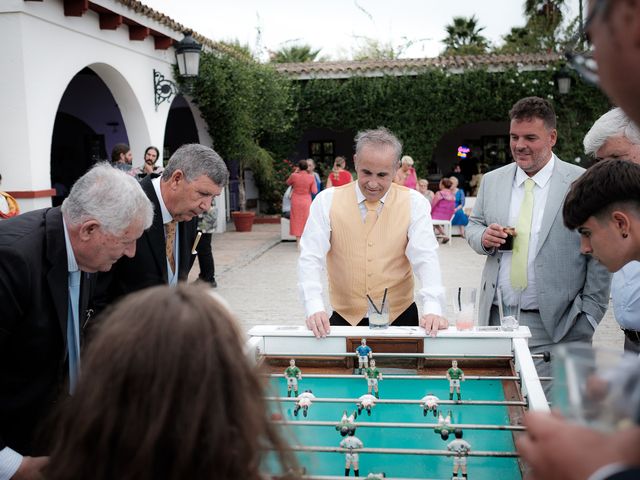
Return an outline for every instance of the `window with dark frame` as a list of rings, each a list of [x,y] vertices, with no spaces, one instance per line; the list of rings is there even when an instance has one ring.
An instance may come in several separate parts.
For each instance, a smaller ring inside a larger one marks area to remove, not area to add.
[[[322,140],[318,141],[309,141],[309,158],[312,158],[317,165],[332,166],[335,156],[335,142],[332,140]]]

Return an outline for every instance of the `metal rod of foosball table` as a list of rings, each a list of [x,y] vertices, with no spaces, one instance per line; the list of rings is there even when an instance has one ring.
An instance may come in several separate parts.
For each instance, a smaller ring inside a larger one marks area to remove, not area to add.
[[[447,375],[402,375],[390,374],[384,377],[385,379],[396,380],[394,379],[411,380],[445,380]],[[512,381],[520,380],[520,376],[491,376],[469,375],[465,375],[465,380],[514,380]],[[306,374],[303,376],[307,379],[312,378],[331,378],[335,379],[350,378],[364,378],[363,375],[335,374]],[[265,374],[268,376],[274,378],[284,378],[283,374]]]
[[[458,359],[462,358],[471,359],[513,359],[513,355],[472,354],[446,354],[424,353],[373,353],[372,358],[431,358]],[[260,356],[267,358],[301,358],[306,357],[323,358],[332,358],[357,357],[358,355],[354,352],[349,352],[337,353],[333,352],[323,353],[308,353],[295,352],[291,353],[260,353]]]
[[[304,480],[341,480],[352,479],[353,477],[323,475],[319,476],[315,475],[303,475],[301,478]],[[387,480],[437,480],[439,479],[422,478],[424,477],[415,478],[417,477],[412,478],[390,477],[385,476],[384,479]],[[360,477],[366,479],[370,477]],[[381,478],[379,477],[371,477],[374,478]],[[446,478],[449,480],[449,477]]]
[[[487,400],[441,400],[437,403],[441,405],[488,405],[511,406],[528,406],[527,402],[521,401],[509,401]],[[376,399],[375,404],[414,404],[419,405],[425,403],[421,400],[387,399]],[[313,398],[312,403],[358,403],[360,399],[338,398]],[[277,397],[269,396],[264,398],[268,401],[289,402],[297,402],[297,397]]]
[[[394,422],[359,422],[355,425],[359,428],[361,427],[368,428],[403,428],[426,429],[435,429],[439,424],[422,423]],[[487,430],[510,431],[523,431],[527,429],[523,426],[515,425],[463,424],[455,424],[451,423],[450,429],[460,428],[464,430]],[[337,427],[337,422],[321,421],[313,421],[305,420],[299,421],[277,420],[272,420],[272,423],[280,425],[303,426],[326,426]]]
[[[298,451],[324,452],[347,453],[356,453],[361,454],[365,453],[384,454],[415,455],[450,456],[456,456],[456,453],[446,450],[422,449],[388,448],[373,448],[349,449],[338,447],[312,446],[306,446],[294,445],[289,447],[291,450]],[[466,456],[481,457],[519,457],[519,453],[506,451],[469,451]]]

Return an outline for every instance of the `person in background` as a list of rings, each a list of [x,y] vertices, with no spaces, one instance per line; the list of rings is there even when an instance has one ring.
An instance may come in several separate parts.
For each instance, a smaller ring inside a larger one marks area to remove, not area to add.
[[[340,155],[335,158],[334,165],[332,171],[328,176],[326,184],[327,188],[332,187],[336,187],[340,186],[345,185],[353,181],[353,177],[349,171],[345,170],[346,166],[346,159]]]
[[[385,288],[388,292],[389,320],[394,325],[421,326],[431,335],[448,326],[447,320],[441,316],[441,302],[444,292],[437,253],[438,244],[433,233],[429,205],[419,192],[392,183],[399,166],[402,144],[387,128],[380,128],[358,132],[354,158],[358,178],[356,182],[322,191],[312,204],[309,217],[300,244],[300,256],[298,262],[298,290],[305,309],[307,326],[317,338],[325,337],[330,331],[330,325],[368,325],[367,293],[379,303],[383,299]],[[329,318],[323,300],[323,276],[326,271],[329,281],[329,293],[333,312]],[[414,274],[420,280],[421,286],[414,297]],[[418,311],[416,301],[421,303],[422,315]],[[367,258],[376,260],[368,263]]]
[[[452,172],[446,177],[455,177],[458,179],[458,183],[460,187],[464,190],[467,184],[467,179],[463,173],[462,174],[462,169],[460,163],[456,163],[453,168]]]
[[[455,198],[455,206],[454,215],[450,223],[454,226],[459,226],[463,238],[464,236],[464,228],[468,223],[468,217],[464,211],[465,201],[465,196],[464,191],[460,188],[458,188],[458,178],[454,176],[450,177],[451,184],[450,191],[454,194]]]
[[[132,479],[140,480],[179,479],[261,480],[270,476],[262,469],[273,462],[283,472],[297,470],[296,461],[273,424],[268,419],[264,387],[256,367],[245,352],[244,336],[236,320],[222,301],[201,287],[183,284],[176,287],[159,286],[144,290],[127,297],[106,314],[85,354],[83,370],[75,395],[63,403],[55,419],[57,436],[45,474],[47,480],[86,479],[99,480]]]
[[[406,155],[401,158],[401,165],[397,172],[393,182],[408,188],[416,189],[417,183],[417,175],[415,170],[413,167],[414,162],[411,156]]]
[[[85,328],[91,319],[90,303],[96,271],[108,271],[121,255],[132,257],[136,250],[136,240],[151,223],[153,208],[136,180],[103,162],[95,166],[77,180],[62,206],[31,211],[0,223],[0,479],[39,478],[39,471],[45,463],[46,445],[39,445],[34,439],[59,395],[73,393],[81,366],[80,349],[84,341]]]
[[[130,148],[128,144],[122,143],[117,143],[113,148],[111,154],[111,160],[112,166],[128,173],[132,170],[132,164],[133,156]]]
[[[0,220],[4,220],[19,215],[20,211],[19,206],[15,198],[0,189]],[[0,174],[0,187],[2,182],[2,177]]]
[[[486,164],[480,163],[477,166],[477,173],[473,175],[469,183],[470,189],[470,196],[477,196],[481,181],[483,176],[487,169]]]
[[[198,230],[202,235],[197,247],[197,253],[200,271],[199,276],[200,280],[207,283],[213,288],[217,288],[217,282],[215,276],[215,264],[212,249],[212,236],[216,229],[218,213],[215,203],[215,197],[212,201],[211,207],[207,212],[201,213],[198,217]]]
[[[311,175],[308,169],[308,160],[300,160],[292,173],[286,181],[287,185],[292,186],[291,206],[290,217],[290,235],[295,236],[297,245],[299,243],[309,215],[309,211],[312,200],[311,194],[317,194],[317,189],[315,177]]]
[[[620,108],[614,108],[600,117],[593,125],[585,137],[583,143],[586,154],[594,158],[596,162],[605,159],[621,158],[640,164],[640,130],[626,115]],[[611,289],[611,295],[615,318],[625,335],[624,348],[628,351],[640,354],[640,262],[632,261],[613,274]]]
[[[445,177],[439,182],[439,190],[434,197],[431,204],[431,217],[435,220],[450,220],[454,214],[456,200],[454,195],[451,190],[452,183],[449,178]],[[436,225],[435,228],[437,235],[443,236],[442,243],[447,243],[450,239],[445,236],[445,232],[441,226]]]
[[[147,175],[158,176],[163,172],[164,168],[162,165],[155,165],[159,158],[159,151],[155,146],[150,146],[145,150],[144,157],[144,164],[140,167],[135,167],[131,169],[130,173],[138,178],[142,178]]]
[[[419,179],[417,183],[417,191],[421,193],[425,198],[431,204],[435,194],[429,188],[429,184],[428,180],[424,179]]]
[[[322,191],[322,182],[319,174],[315,171],[316,165],[314,160],[312,159],[307,159],[308,169],[310,174],[313,176],[316,183],[316,187],[317,191],[314,195],[314,193],[311,194],[312,201],[314,199],[318,192]]]

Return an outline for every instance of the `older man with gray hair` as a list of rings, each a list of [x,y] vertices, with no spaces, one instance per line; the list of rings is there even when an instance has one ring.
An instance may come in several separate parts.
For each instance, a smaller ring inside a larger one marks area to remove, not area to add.
[[[389,320],[394,325],[420,325],[434,336],[439,328],[447,328],[447,321],[441,316],[441,301],[443,296],[439,260],[436,252],[438,245],[433,233],[429,204],[421,194],[414,190],[392,183],[400,163],[401,143],[388,129],[382,128],[360,132],[357,136],[354,159],[358,180],[352,183],[320,192],[314,201],[301,240],[298,267],[298,288],[305,307],[307,327],[318,337],[324,337],[330,332],[330,325],[368,325],[367,297],[371,298],[380,309],[384,300],[389,306]],[[330,319],[325,310],[322,295],[322,275],[325,259],[333,312]],[[423,309],[420,319],[414,297],[414,273],[421,282],[418,298]]]
[[[100,294],[95,306],[99,309],[128,293],[151,286],[164,284],[175,285],[179,281],[186,280],[195,259],[198,215],[211,209],[212,199],[219,195],[227,183],[229,174],[224,161],[213,149],[199,144],[185,144],[175,151],[161,176],[156,178],[146,177],[140,182],[143,190],[156,209],[151,228],[144,233],[137,243],[137,252],[134,258],[122,258],[108,274],[102,275],[99,281]]]
[[[80,349],[84,329],[90,317],[88,306],[93,283],[93,272],[108,271],[121,256],[133,257],[136,250],[136,241],[150,225],[153,217],[153,207],[135,179],[105,163],[94,167],[77,181],[62,206],[32,211],[0,223],[0,386],[0,479],[34,478],[47,459],[30,456],[47,454],[33,444],[35,433],[45,419],[59,394],[73,391],[80,368]]]
[[[605,159],[624,159],[640,164],[640,130],[627,116],[620,108],[614,108],[600,117],[593,125],[584,138],[584,145],[585,153],[593,157],[598,161]],[[628,351],[640,353],[640,262],[632,261],[614,274],[611,287],[611,294],[615,318],[625,335],[624,349]]]

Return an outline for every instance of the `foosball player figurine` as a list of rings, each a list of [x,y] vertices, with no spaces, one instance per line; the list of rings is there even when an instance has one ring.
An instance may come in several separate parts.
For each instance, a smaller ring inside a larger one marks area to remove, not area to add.
[[[356,426],[355,425],[355,418],[357,414],[355,411],[352,414],[348,415],[346,410],[344,410],[340,423],[336,426],[336,430],[339,431],[341,436],[346,437],[351,431],[355,431]]]
[[[358,364],[359,374],[363,374],[363,368],[368,368],[369,360],[372,355],[372,350],[366,343],[366,339],[363,338],[361,341],[361,345],[356,348],[356,353],[358,357]]]
[[[364,376],[367,380],[368,388],[368,393],[371,394],[373,389],[376,398],[379,398],[378,381],[382,379],[382,375],[380,371],[376,367],[375,360],[371,359],[369,367],[365,369]]]
[[[434,430],[435,433],[440,434],[441,438],[446,441],[448,439],[451,428],[451,416],[452,414],[450,410],[444,418],[441,412],[438,416],[438,423]]]
[[[369,416],[371,416],[371,411],[375,404],[376,397],[375,397],[369,393],[363,395],[359,397],[357,405],[358,405],[358,414],[360,415],[363,409],[366,409]]]
[[[345,455],[345,476],[349,476],[351,467],[353,466],[355,476],[359,477],[359,455],[356,450],[363,448],[364,446],[361,440],[355,436],[355,429],[348,433],[350,434],[340,442],[340,447],[349,450]]]
[[[464,377],[464,372],[457,366],[458,362],[453,359],[451,368],[448,369],[446,376],[449,382],[450,388],[449,400],[453,400],[454,387],[456,390],[458,401],[460,401],[461,397],[460,382],[465,380]]]
[[[461,429],[455,429],[454,431],[455,439],[447,445],[448,450],[455,453],[453,460],[453,473],[452,480],[456,478],[460,478],[457,471],[462,470],[462,479],[467,479],[467,456],[471,449],[471,445],[466,441],[462,439],[463,433]]]
[[[306,390],[302,394],[298,395],[295,408],[294,409],[294,416],[298,416],[299,409],[303,409],[303,416],[307,418],[308,410],[312,403],[312,399],[315,399],[315,394],[314,396],[311,390]]]
[[[439,398],[431,393],[429,393],[421,399],[421,405],[423,409],[423,417],[427,415],[428,411],[432,411],[435,418],[438,413]]]
[[[290,366],[284,371],[284,375],[287,380],[287,396],[291,397],[292,389],[294,392],[294,396],[298,396],[298,382],[302,377],[301,370],[296,366],[294,358],[290,360]]]

